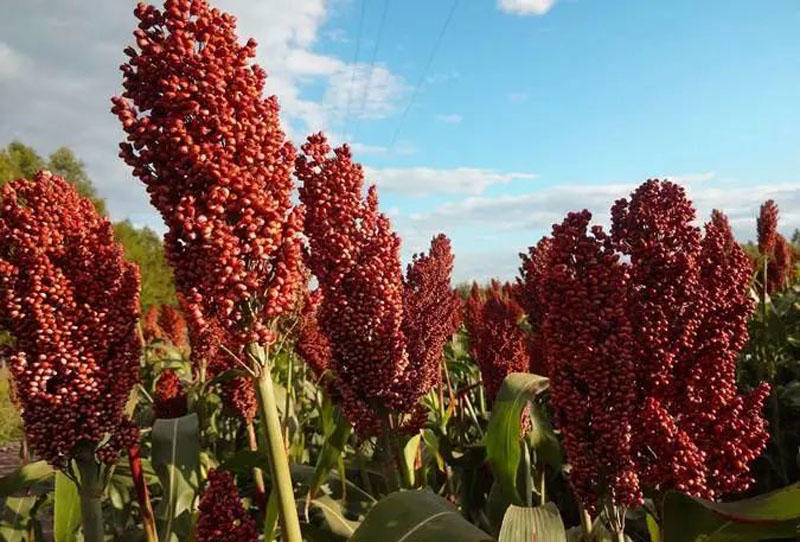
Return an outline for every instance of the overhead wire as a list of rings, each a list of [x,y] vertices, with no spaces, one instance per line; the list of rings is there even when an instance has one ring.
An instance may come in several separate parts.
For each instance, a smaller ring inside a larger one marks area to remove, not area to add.
[[[361,6],[356,41],[355,53],[354,56],[350,83],[348,87],[345,113],[344,120],[344,132],[342,135],[343,139],[347,137],[347,131],[349,126],[351,105],[352,100],[353,88],[355,84],[356,73],[358,69],[358,60],[360,52],[361,37],[365,12],[366,0],[361,0]]]
[[[445,20],[437,36],[426,63],[413,90],[409,101],[403,111],[394,132],[388,148],[390,150],[394,147],[401,129],[410,109],[414,103],[421,87],[437,53],[447,29],[459,4],[459,0],[454,0]]]
[[[353,140],[357,138],[359,132],[361,115],[365,114],[368,99],[372,84],[374,73],[374,68],[379,48],[381,43],[389,5],[389,0],[384,0],[382,13],[380,19],[376,38],[372,50],[370,60],[368,66],[368,79],[362,97],[359,109],[357,111],[355,119],[355,126]]]

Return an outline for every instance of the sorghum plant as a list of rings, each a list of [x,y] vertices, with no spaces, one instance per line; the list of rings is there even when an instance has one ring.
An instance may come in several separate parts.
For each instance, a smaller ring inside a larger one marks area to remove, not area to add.
[[[757,276],[761,292],[772,294],[784,287],[791,271],[793,256],[791,247],[784,237],[777,231],[779,212],[778,208],[773,200],[768,200],[761,206],[759,216],[757,220],[758,248],[762,259],[757,263],[758,271]]]
[[[562,225],[554,227],[543,272],[524,273],[523,286],[542,326],[545,353],[551,368],[551,391],[570,460],[580,467],[569,475],[574,489],[585,508],[592,510],[595,494],[582,482],[581,472],[603,472],[609,460],[625,469],[617,476],[587,478],[608,490],[613,504],[629,505],[638,501],[640,489],[659,493],[671,488],[712,499],[749,486],[749,464],[762,451],[768,435],[760,411],[768,389],[765,385],[746,396],[739,395],[735,383],[735,358],[747,340],[747,321],[754,307],[749,294],[751,275],[749,260],[733,238],[725,216],[715,212],[703,235],[692,223],[696,215],[682,188],[670,182],[651,180],[639,187],[628,200],[619,200],[612,208],[611,236],[595,226],[588,235],[589,213],[570,214]],[[571,433],[585,435],[588,429],[608,425],[613,445],[608,451],[614,457],[595,456],[569,442]],[[605,381],[603,386],[578,385],[584,404],[576,397],[566,400],[576,381],[595,370],[591,382]],[[613,416],[614,423],[602,422],[604,416]],[[577,365],[585,359],[592,367]],[[579,411],[592,413],[581,418]],[[567,404],[578,411],[566,411]]]
[[[137,379],[141,347],[136,328],[139,312],[139,274],[135,265],[124,261],[122,248],[115,243],[110,222],[97,214],[90,200],[79,195],[69,183],[43,170],[31,180],[19,179],[3,186],[0,224],[0,325],[11,332],[14,339],[9,358],[28,441],[39,456],[75,478],[73,459],[78,468],[84,520],[84,536],[89,540],[100,540],[103,532],[99,500],[103,490],[102,464],[114,464],[121,451],[137,443],[138,432],[123,410]]]
[[[302,280],[300,235],[302,211],[291,203],[294,149],[280,129],[276,97],[262,98],[266,72],[249,61],[255,54],[255,40],[238,45],[233,16],[212,8],[203,0],[166,0],[163,10],[141,3],[134,12],[140,22],[134,34],[138,50],[130,46],[125,52],[131,59],[122,66],[125,92],[113,100],[113,112],[118,116],[129,138],[121,147],[121,156],[148,189],[151,201],[166,223],[165,250],[174,271],[180,303],[188,322],[193,346],[192,357],[199,363],[201,378],[207,365],[213,373],[244,364],[255,375],[262,404],[275,483],[279,490],[284,536],[291,541],[301,538],[269,372],[269,350],[275,341],[274,320],[293,309]]]
[[[638,404],[645,406],[637,419],[642,423],[635,430],[638,469],[643,486],[660,490],[673,488],[711,499],[732,491],[741,491],[749,485],[749,464],[765,446],[767,435],[760,411],[767,390],[764,386],[745,397],[737,395],[731,364],[747,340],[746,322],[754,307],[749,295],[750,265],[741,248],[733,242],[728,224],[718,212],[706,229],[706,238],[692,223],[696,212],[681,187],[670,182],[648,180],[627,199],[618,201],[612,209],[612,232],[620,251],[630,259],[629,312],[634,331],[634,356],[637,372]],[[706,421],[700,425],[696,421],[699,403]]]
[[[370,186],[365,200],[362,194],[364,180],[361,166],[353,162],[348,146],[337,148],[332,156],[325,137],[321,133],[309,137],[297,162],[296,173],[301,182],[300,197],[306,207],[305,233],[309,240],[308,265],[319,284],[321,300],[316,313],[317,324],[330,345],[330,359],[326,366],[335,382],[329,386],[344,413],[362,436],[382,434],[393,426],[415,431],[426,413],[419,407],[419,399],[438,381],[443,346],[457,326],[458,301],[449,283],[453,260],[448,239],[443,236],[434,237],[429,254],[415,257],[404,280],[399,258],[400,238],[392,231],[389,219],[379,212],[376,188]],[[389,413],[399,413],[396,420]]]
[[[164,369],[158,377],[153,398],[153,413],[156,418],[164,419],[181,417],[186,415],[188,411],[187,400],[187,396],[182,383],[176,372],[171,369]]]
[[[493,401],[505,377],[512,372],[529,372],[530,366],[528,340],[520,325],[524,312],[512,296],[510,285],[492,281],[489,287],[484,290],[474,283],[464,308],[464,320],[469,335],[472,354],[480,369],[482,381],[489,401]]]
[[[188,331],[185,319],[178,309],[170,305],[162,305],[158,323],[166,338],[176,347],[180,349],[185,349],[189,346],[188,337]]]
[[[238,491],[232,476],[229,472],[212,470],[208,472],[207,485],[199,504],[199,515],[196,526],[196,541],[201,542],[255,542],[259,539],[255,523],[247,514],[241,502]]]
[[[622,533],[625,507],[639,504],[642,498],[633,457],[631,433],[635,410],[634,361],[630,347],[633,335],[627,311],[627,271],[608,236],[598,226],[589,231],[590,212],[569,213],[562,224],[554,226],[547,252],[547,267],[540,273],[537,298],[542,316],[540,322],[551,369],[551,403],[557,423],[562,429],[565,449],[570,463],[569,479],[577,498],[591,514],[603,507],[606,511],[612,531]]]

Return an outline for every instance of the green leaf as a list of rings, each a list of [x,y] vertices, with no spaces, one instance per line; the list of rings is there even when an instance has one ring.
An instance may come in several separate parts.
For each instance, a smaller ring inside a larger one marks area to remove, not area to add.
[[[661,535],[661,531],[659,526],[654,516],[647,512],[646,517],[646,523],[651,542],[662,542]]]
[[[309,508],[309,515],[312,516],[315,512],[321,516],[320,518],[329,532],[333,535],[346,539],[354,534],[359,525],[359,521],[353,521],[346,518],[341,503],[328,496],[322,496],[311,500]]]
[[[706,542],[747,542],[773,538],[794,538],[800,531],[800,484],[795,484],[782,489],[756,497],[728,503],[716,503],[692,497],[673,491],[667,493],[664,504],[664,520],[662,530],[663,542],[688,542],[699,540]]]
[[[408,487],[414,487],[416,480],[416,464],[417,454],[420,446],[421,438],[421,434],[417,432],[417,434],[408,439],[402,451],[402,468],[405,481]]]
[[[55,475],[54,510],[54,521],[53,526],[55,542],[73,542],[77,541],[76,534],[81,521],[80,498],[76,484],[68,477],[60,471]]]
[[[4,508],[2,512],[2,520],[0,523],[0,539],[6,542],[24,542],[28,540],[29,524],[31,520],[31,513],[35,506],[38,497],[34,495],[20,497],[9,497],[4,499]]]
[[[54,469],[43,460],[27,464],[8,475],[4,477],[0,478],[0,497],[6,497],[29,489],[37,484],[48,480],[54,473]]]
[[[337,465],[352,432],[352,427],[337,407],[333,416],[335,421],[331,433],[326,437],[316,465],[314,476],[310,484],[310,493],[314,496],[322,485],[327,479],[330,473]]]
[[[263,532],[265,541],[270,541],[274,540],[277,529],[279,513],[278,506],[277,493],[274,488],[270,493],[268,499]]]
[[[494,401],[488,426],[484,439],[488,459],[491,464],[496,479],[505,498],[513,504],[524,505],[524,501],[517,487],[517,478],[522,452],[520,417],[526,404],[534,400],[536,396],[548,387],[548,378],[526,373],[511,373],[505,379]]]
[[[492,541],[491,537],[470,523],[446,500],[428,491],[408,491],[393,493],[381,500],[369,513],[350,539],[350,542],[475,542]]]
[[[198,493],[199,483],[198,473],[200,460],[199,428],[197,415],[193,413],[183,417],[171,419],[157,419],[153,425],[152,436],[152,464],[163,488],[164,496],[156,515],[161,524],[158,529],[162,542],[169,542],[188,539],[191,522],[192,504]]]
[[[540,507],[519,507],[512,504],[506,511],[502,524],[499,536],[499,542],[535,541],[540,542],[566,542],[566,534],[564,525],[556,505],[550,502]]]

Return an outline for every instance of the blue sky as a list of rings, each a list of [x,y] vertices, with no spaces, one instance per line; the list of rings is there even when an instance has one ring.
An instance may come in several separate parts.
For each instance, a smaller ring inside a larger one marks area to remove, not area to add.
[[[518,252],[534,242],[569,210],[588,207],[602,223],[612,202],[649,177],[668,175],[686,186],[704,218],[714,206],[727,211],[741,240],[752,238],[758,203],[773,196],[782,210],[782,229],[788,233],[800,225],[800,8],[798,0],[743,1],[475,0],[448,0],[220,0],[219,5],[239,16],[241,37],[254,36],[260,43],[258,59],[271,75],[268,90],[279,96],[288,133],[299,143],[308,132],[323,129],[336,141],[350,141],[373,182],[378,182],[382,205],[404,238],[405,255],[423,249],[431,236],[442,229],[454,239],[457,279],[514,276]],[[117,92],[122,48],[130,42],[132,1],[36,0],[12,6],[0,27],[0,143],[16,136],[48,151],[63,143],[73,146],[83,158],[116,218],[128,216],[138,223],[159,226],[140,188],[114,154],[119,131],[108,111],[108,96]],[[428,67],[428,61],[439,35],[441,40]]]

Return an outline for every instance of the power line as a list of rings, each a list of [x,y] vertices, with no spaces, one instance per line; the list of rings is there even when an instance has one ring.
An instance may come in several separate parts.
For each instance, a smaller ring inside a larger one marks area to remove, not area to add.
[[[389,0],[384,0],[383,7],[376,38],[372,51],[370,61],[368,67],[368,78],[366,86],[362,96],[359,112],[355,119],[356,125],[353,140],[357,137],[360,126],[360,115],[365,112],[367,102],[372,83],[373,77],[374,67],[378,52],[381,42],[387,14],[389,5]]]
[[[354,87],[360,49],[360,44],[366,4],[366,0],[361,0],[361,7],[357,33],[356,45],[351,76],[350,84],[348,87],[345,115],[345,120],[343,137],[346,137],[348,127],[350,118],[350,110],[351,108],[353,85]]]
[[[435,41],[426,64],[412,92],[411,98],[402,113],[388,148],[391,149],[394,147],[404,121],[415,100],[421,86],[434,59],[439,48],[445,33],[452,19],[460,0],[454,0],[453,4]]]

